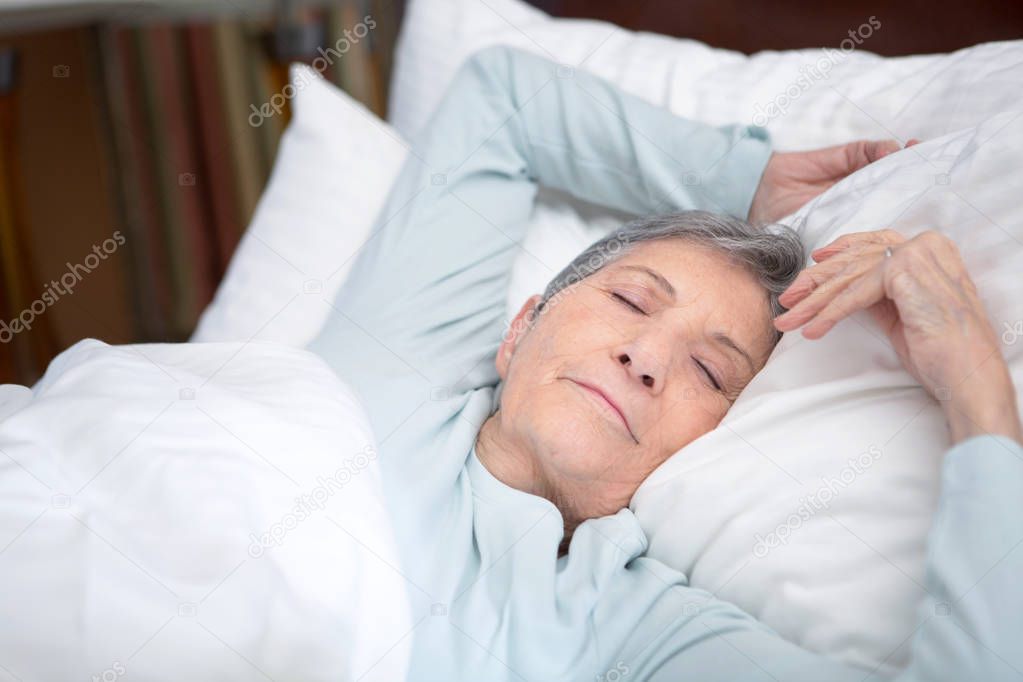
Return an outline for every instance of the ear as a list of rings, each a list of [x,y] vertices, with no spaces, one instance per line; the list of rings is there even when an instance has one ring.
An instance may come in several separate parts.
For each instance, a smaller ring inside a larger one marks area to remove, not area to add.
[[[495,362],[496,368],[501,379],[506,378],[512,357],[518,344],[532,326],[535,306],[543,298],[538,294],[529,298],[523,305],[513,320],[500,345]]]

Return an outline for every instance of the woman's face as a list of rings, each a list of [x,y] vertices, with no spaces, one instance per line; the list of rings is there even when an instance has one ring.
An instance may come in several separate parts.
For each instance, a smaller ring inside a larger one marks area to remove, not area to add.
[[[498,352],[497,369],[505,383],[501,399],[501,429],[517,450],[530,453],[534,469],[585,518],[613,513],[627,505],[640,482],[670,455],[718,425],[738,394],[763,365],[774,344],[768,295],[753,275],[718,252],[680,239],[641,243],[597,273],[559,292],[530,327],[526,318],[540,297],[531,298],[523,307]]]

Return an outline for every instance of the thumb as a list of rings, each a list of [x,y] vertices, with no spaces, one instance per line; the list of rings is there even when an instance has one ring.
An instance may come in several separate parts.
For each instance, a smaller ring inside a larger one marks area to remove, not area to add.
[[[832,148],[837,152],[835,160],[841,164],[843,177],[859,170],[869,164],[880,159],[889,154],[902,148],[896,140],[858,140]]]
[[[880,159],[898,150],[902,149],[902,145],[896,140],[892,139],[885,139],[887,140],[864,141],[864,155],[867,159],[867,163],[871,163]]]

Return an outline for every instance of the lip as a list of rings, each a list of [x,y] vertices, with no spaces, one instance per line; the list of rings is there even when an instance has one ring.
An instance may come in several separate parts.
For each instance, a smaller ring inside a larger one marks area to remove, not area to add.
[[[608,407],[616,414],[630,437],[638,444],[638,440],[635,436],[623,411],[613,399],[602,389],[598,386],[569,377],[565,377],[571,382],[578,386]]]

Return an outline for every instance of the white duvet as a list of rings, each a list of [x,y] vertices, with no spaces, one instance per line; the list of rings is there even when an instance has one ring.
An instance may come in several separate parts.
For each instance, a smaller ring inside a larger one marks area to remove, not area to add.
[[[86,339],[57,357],[34,389],[10,385],[0,389],[0,680],[138,679],[143,680],[398,680],[405,676],[404,633],[411,628],[393,543],[379,495],[374,441],[361,407],[334,373],[309,352],[257,342],[119,346]]]

